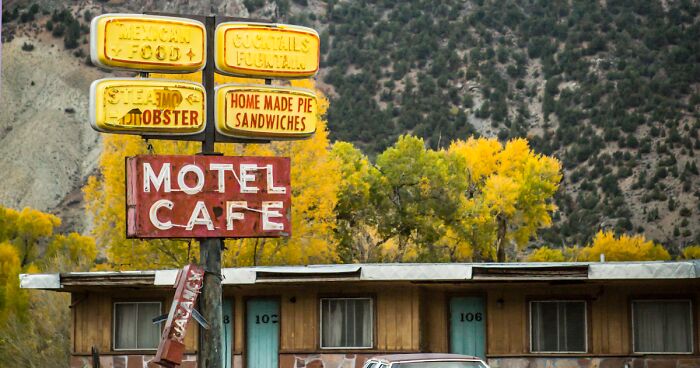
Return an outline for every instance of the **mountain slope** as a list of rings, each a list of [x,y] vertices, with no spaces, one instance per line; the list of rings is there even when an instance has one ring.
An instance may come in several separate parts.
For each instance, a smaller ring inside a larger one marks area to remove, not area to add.
[[[91,14],[121,11],[129,12],[152,11],[249,16],[311,26],[321,32],[323,58],[317,83],[332,98],[328,116],[332,138],[352,142],[372,156],[392,144],[399,135],[408,133],[424,137],[433,148],[446,148],[452,140],[474,134],[505,139],[527,137],[538,152],[558,156],[565,164],[565,178],[556,200],[560,210],[554,216],[555,224],[533,243],[584,244],[598,229],[613,229],[623,232],[640,232],[663,243],[674,253],[687,244],[700,242],[700,180],[697,156],[700,146],[700,5],[698,0],[658,1],[611,0],[603,1],[485,0],[337,1],[333,0],[153,1],[138,3],[116,0],[67,2],[69,11],[83,29]],[[33,28],[41,33],[53,11],[60,12],[66,3],[40,1],[37,19],[20,24],[32,1],[4,1],[4,10],[19,8],[15,19],[3,26],[3,37]],[[27,110],[31,101],[3,96],[3,104]],[[2,114],[0,125],[19,125],[14,115]],[[26,198],[18,183],[11,190],[13,198]],[[17,39],[3,45],[19,49]],[[54,39],[57,49],[64,47],[62,39]],[[43,64],[34,67],[46,71],[54,67]],[[85,49],[83,32],[77,49]],[[64,194],[79,186],[77,178]],[[2,133],[3,143],[16,140]],[[57,74],[44,72],[48,78],[61,78]],[[3,89],[7,82],[3,64]],[[39,40],[49,46],[53,39]],[[19,148],[6,154],[16,156]],[[39,117],[23,116],[26,121]]]

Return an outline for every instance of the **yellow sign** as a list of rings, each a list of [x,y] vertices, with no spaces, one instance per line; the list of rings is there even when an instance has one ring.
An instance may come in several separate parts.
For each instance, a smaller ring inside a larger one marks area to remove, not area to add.
[[[90,39],[92,63],[105,68],[183,73],[192,72],[202,69],[206,61],[205,53],[206,49],[205,26],[200,22],[189,19],[159,16],[151,16],[131,14],[105,14],[92,19]]]
[[[90,91],[90,122],[94,129],[103,132],[111,133],[140,134],[186,135],[195,134],[203,131],[205,127],[205,91],[201,84],[189,82],[158,79],[115,78],[97,80],[92,83]]]
[[[318,116],[316,96],[312,91],[298,88],[255,85],[243,85],[229,84],[216,87],[216,108],[215,113],[217,130],[222,134],[227,136],[257,139],[298,139],[310,137],[315,133]]]
[[[215,34],[215,43],[216,47],[215,60],[216,67],[221,73],[247,77],[296,78],[302,78],[313,76],[319,68],[320,54],[320,40],[317,32],[309,28],[298,26],[278,24],[227,22],[217,26]]]

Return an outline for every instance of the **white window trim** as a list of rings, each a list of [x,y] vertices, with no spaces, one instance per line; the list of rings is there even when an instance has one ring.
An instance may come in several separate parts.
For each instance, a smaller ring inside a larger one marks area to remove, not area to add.
[[[324,298],[319,298],[319,324],[320,328],[319,333],[319,345],[320,349],[329,350],[347,349],[360,350],[368,350],[374,348],[374,307],[373,305],[374,301],[372,297],[328,297]],[[370,340],[370,346],[364,347],[323,347],[323,300],[369,300],[370,304]]]
[[[116,348],[116,306],[119,304],[152,304],[157,303],[161,312],[162,312],[162,303],[159,301],[137,301],[133,302],[125,301],[118,302],[113,302],[112,325],[112,347],[113,351],[156,351],[158,347],[154,348]],[[138,346],[138,340],[136,345]],[[138,339],[138,332],[137,337]]]
[[[529,303],[528,319],[529,317],[529,336],[530,344],[529,343],[530,353],[553,354],[577,354],[588,353],[589,348],[588,343],[588,301],[584,299],[544,299],[540,300],[530,300]],[[535,351],[533,341],[533,325],[532,323],[533,303],[546,303],[548,302],[554,303],[563,302],[578,302],[584,304],[584,346],[585,350],[581,351]]]
[[[632,342],[632,350],[634,354],[645,354],[668,355],[692,355],[694,352],[694,330],[693,307],[692,299],[685,299],[676,298],[672,299],[635,299],[631,301],[632,332],[631,338]],[[689,306],[690,336],[690,345],[691,351],[687,352],[654,352],[636,351],[635,336],[635,322],[634,311],[635,313],[634,303],[638,303],[641,302],[687,302]]]

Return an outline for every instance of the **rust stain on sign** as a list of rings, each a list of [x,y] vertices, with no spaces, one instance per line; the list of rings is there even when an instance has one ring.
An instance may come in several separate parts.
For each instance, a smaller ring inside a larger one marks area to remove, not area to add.
[[[159,156],[146,155],[126,158],[127,182],[127,238],[201,238],[212,237],[223,238],[276,237],[289,236],[291,232],[291,206],[290,159],[283,157],[176,156]]]

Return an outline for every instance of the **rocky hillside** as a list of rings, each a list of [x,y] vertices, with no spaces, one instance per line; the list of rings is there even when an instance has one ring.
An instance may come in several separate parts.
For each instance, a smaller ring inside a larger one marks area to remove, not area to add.
[[[557,245],[584,243],[598,228],[642,233],[665,244],[673,252],[690,243],[700,243],[700,180],[697,155],[700,150],[700,12],[699,0],[647,1],[621,0],[594,1],[484,0],[339,1],[297,0],[192,1],[22,1],[3,1],[2,111],[0,115],[0,148],[5,155],[1,165],[5,173],[0,201],[13,206],[29,205],[56,211],[80,196],[75,191],[94,166],[98,141],[85,122],[87,84],[102,73],[85,64],[87,25],[91,15],[119,11],[130,12],[155,11],[265,18],[314,27],[322,34],[323,61],[317,82],[332,99],[328,117],[333,138],[352,142],[372,156],[392,143],[402,133],[421,135],[433,148],[446,147],[452,139],[475,134],[500,138],[528,137],[537,151],[558,156],[565,165],[565,179],[557,199],[559,207],[554,224],[537,242]]]

